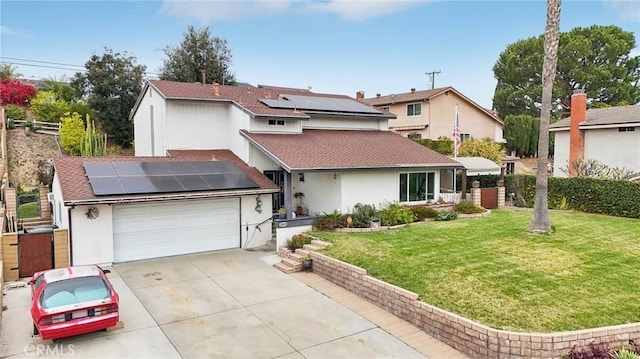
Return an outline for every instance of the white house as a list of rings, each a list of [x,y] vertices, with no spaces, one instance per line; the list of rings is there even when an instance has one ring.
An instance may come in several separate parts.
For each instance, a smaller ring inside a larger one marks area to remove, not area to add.
[[[439,199],[442,186],[451,188],[451,171],[463,165],[388,130],[387,122],[393,115],[342,95],[316,94],[306,90],[261,86],[257,87],[209,85],[163,81],[147,81],[131,113],[135,134],[135,157],[101,158],[56,158],[53,190],[55,222],[60,228],[69,228],[73,264],[97,263],[104,264],[229,248],[261,246],[271,239],[273,219],[280,208],[286,209],[286,219],[275,219],[279,246],[290,234],[310,228],[314,215],[336,211],[347,213],[358,203],[379,205],[386,202],[425,203]]]
[[[563,169],[567,169],[570,163],[580,160],[595,159],[610,167],[618,167],[640,173],[640,106],[636,105],[589,109],[587,111],[587,94],[581,91],[577,91],[572,95],[570,116],[550,125],[550,131],[555,133],[554,154],[554,176],[568,176]]]

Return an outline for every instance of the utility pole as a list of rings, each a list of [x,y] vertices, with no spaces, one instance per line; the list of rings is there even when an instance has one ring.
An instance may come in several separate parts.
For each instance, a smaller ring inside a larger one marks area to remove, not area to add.
[[[434,89],[435,87],[435,75],[439,74],[442,72],[440,71],[435,71],[431,72],[425,72],[425,75],[427,75],[431,84],[431,89]]]

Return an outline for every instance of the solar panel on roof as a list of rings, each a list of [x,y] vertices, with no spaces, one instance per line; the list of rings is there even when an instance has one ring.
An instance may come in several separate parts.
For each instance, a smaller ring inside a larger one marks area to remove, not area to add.
[[[91,177],[116,176],[116,172],[113,166],[112,167],[112,162],[83,162],[83,166],[87,175],[87,176]]]
[[[126,193],[124,188],[118,177],[91,177],[89,178],[94,194],[97,195],[108,195],[116,193]]]
[[[260,187],[239,169],[235,164],[227,161],[200,161],[188,162],[169,161],[165,162],[83,162],[84,167],[95,195],[139,194],[148,193],[162,193],[255,188]]]
[[[282,95],[287,100],[267,99],[260,99],[261,102],[272,108],[274,108],[308,110],[351,113],[376,114],[381,114],[381,112],[357,101],[351,99],[314,96],[290,95]]]

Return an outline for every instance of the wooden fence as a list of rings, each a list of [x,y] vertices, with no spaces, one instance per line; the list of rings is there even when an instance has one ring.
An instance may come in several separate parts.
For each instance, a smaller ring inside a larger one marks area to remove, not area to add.
[[[53,134],[58,135],[60,128],[60,123],[45,122],[34,120],[33,121],[27,120],[17,120],[7,119],[9,125],[13,125],[15,127],[31,128],[32,131],[39,133]]]

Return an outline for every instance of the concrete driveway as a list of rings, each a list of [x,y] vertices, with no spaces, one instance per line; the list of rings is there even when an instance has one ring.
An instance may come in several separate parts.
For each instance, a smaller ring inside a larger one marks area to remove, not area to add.
[[[85,358],[285,358],[425,358],[421,354],[369,321],[304,284],[272,267],[273,257],[264,252],[247,252],[239,249],[120,264],[114,266],[109,277],[121,296],[121,318],[125,328],[107,332],[99,332],[44,344],[40,347],[30,337],[29,288],[7,290],[0,343],[0,356],[12,358],[43,357],[63,353]]]

